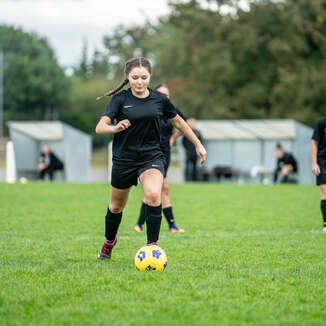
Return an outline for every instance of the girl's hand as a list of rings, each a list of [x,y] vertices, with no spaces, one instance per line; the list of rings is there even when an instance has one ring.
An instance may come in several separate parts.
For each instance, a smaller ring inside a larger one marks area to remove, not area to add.
[[[123,119],[125,120],[121,120],[115,127],[115,133],[121,132],[121,131],[125,130],[131,126],[131,124],[129,120],[127,119]]]
[[[200,159],[202,165],[204,163],[206,159],[207,153],[204,147],[200,142],[196,147],[196,151],[197,155],[201,158]]]
[[[319,165],[317,164],[312,164],[312,172],[317,176],[319,176],[321,172],[320,169]]]

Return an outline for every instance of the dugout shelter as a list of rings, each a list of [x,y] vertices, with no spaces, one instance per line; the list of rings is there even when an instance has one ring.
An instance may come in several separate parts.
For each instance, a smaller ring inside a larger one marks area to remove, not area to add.
[[[235,181],[250,183],[256,183],[261,182],[272,183],[272,175],[276,165],[275,145],[279,142],[286,152],[292,152],[298,163],[299,171],[295,177],[300,184],[312,184],[316,181],[311,171],[310,146],[313,129],[294,120],[288,119],[265,119],[263,120],[197,120],[197,128],[202,133],[208,155],[204,167],[212,176],[212,171],[218,167],[228,167],[234,171],[236,176]],[[184,165],[185,154],[183,149],[181,140],[178,140],[178,147],[183,171]]]
[[[85,182],[89,181],[91,154],[91,136],[71,126],[60,121],[8,121],[10,137],[14,147],[15,174],[17,179],[24,177],[30,180],[38,180],[37,166],[39,162],[41,148],[44,144],[48,144],[50,148],[64,164],[64,170],[56,172],[55,180],[73,182]]]

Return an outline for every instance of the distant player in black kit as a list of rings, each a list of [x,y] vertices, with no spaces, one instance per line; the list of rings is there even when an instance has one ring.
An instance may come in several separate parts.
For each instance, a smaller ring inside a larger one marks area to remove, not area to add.
[[[323,220],[323,231],[326,232],[326,116],[318,121],[316,125],[312,136],[311,151],[312,171],[316,176],[316,185],[320,186],[321,194],[321,200],[320,204]]]
[[[183,146],[185,150],[185,180],[188,181],[197,181],[198,179],[197,166],[198,161],[195,148],[193,145],[187,138],[183,137],[182,142]],[[196,127],[196,119],[192,118],[191,118],[186,121],[199,140],[202,142],[203,140],[202,136],[200,132]]]
[[[163,213],[167,221],[171,232],[184,232],[183,229],[176,226],[169,194],[169,186],[167,176],[167,171],[170,163],[171,151],[170,141],[173,131],[173,126],[169,119],[162,119],[161,124],[161,139],[162,149],[165,159],[165,163],[164,176],[162,190],[162,207]],[[146,206],[143,201],[141,208],[138,220],[134,228],[135,232],[143,232],[143,225],[145,222],[145,214]],[[154,88],[159,92],[166,95],[170,99],[170,95],[168,85],[164,84],[160,84]],[[185,116],[176,108],[177,114],[186,120]]]
[[[115,94],[107,106],[106,111],[96,126],[96,134],[114,134],[113,147],[113,163],[111,181],[110,201],[105,220],[105,235],[106,239],[97,258],[103,260],[111,259],[112,250],[117,242],[117,233],[121,221],[123,208],[126,204],[131,186],[136,185],[138,177],[142,184],[144,193],[145,215],[147,230],[147,245],[153,245],[158,242],[161,222],[161,196],[164,174],[164,157],[161,147],[160,127],[161,119],[169,119],[171,123],[192,141],[202,162],[206,160],[206,150],[184,120],[178,115],[174,106],[166,96],[148,87],[152,71],[150,62],[144,58],[137,58],[127,61],[125,67],[125,80],[118,88],[103,95],[108,96]],[[117,93],[126,83],[130,83],[130,88]],[[117,121],[117,125],[112,125],[113,121]]]
[[[277,164],[274,173],[274,183],[277,183],[279,173],[281,173],[281,178],[280,182],[283,183],[288,183],[291,181],[289,177],[291,173],[295,173],[298,171],[298,167],[297,162],[296,160],[292,154],[284,151],[281,145],[282,144],[277,144],[276,147]]]

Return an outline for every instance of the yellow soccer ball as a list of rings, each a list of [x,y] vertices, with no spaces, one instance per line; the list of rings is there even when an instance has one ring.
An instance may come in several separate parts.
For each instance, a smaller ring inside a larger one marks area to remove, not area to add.
[[[137,270],[142,271],[148,270],[153,271],[162,271],[166,268],[167,262],[167,257],[163,249],[156,245],[151,245],[149,246],[145,246],[139,249],[135,257],[135,265]]]
[[[23,177],[22,176],[19,180],[21,184],[26,184],[28,180],[26,179],[28,178]]]

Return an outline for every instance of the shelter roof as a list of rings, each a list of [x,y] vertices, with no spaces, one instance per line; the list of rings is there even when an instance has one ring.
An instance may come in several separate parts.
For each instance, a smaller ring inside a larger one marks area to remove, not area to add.
[[[254,120],[197,120],[197,127],[202,133],[204,138],[208,140],[256,140],[260,139],[267,140],[292,140],[296,138],[296,126],[297,122],[295,120],[285,119],[270,119],[272,120],[260,119]]]
[[[24,122],[18,121],[10,121],[8,124],[10,128],[12,128],[29,136],[37,140],[42,141],[54,140],[58,140],[62,139],[63,135],[63,129],[61,121],[22,121]]]

